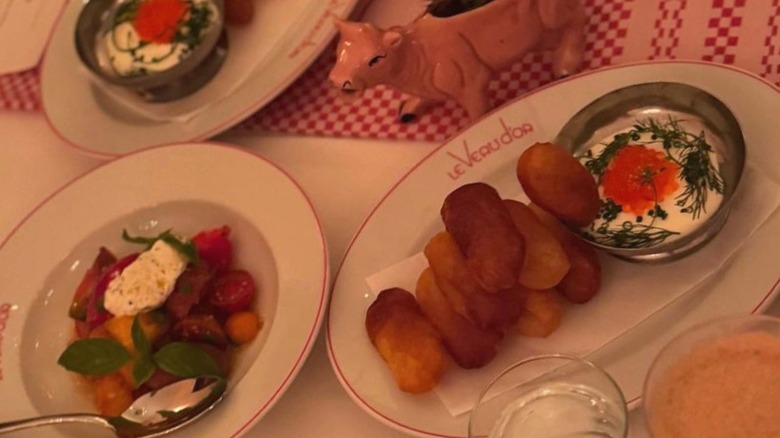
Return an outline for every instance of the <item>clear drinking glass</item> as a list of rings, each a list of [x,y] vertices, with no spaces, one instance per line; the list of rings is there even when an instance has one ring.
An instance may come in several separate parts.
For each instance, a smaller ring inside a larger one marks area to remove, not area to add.
[[[589,361],[565,355],[546,355],[529,358],[511,366],[499,374],[481,393],[470,417],[468,429],[469,437],[510,438],[518,437],[527,438],[575,438],[580,437],[625,438],[627,431],[627,411],[623,394],[612,378],[604,371]]]

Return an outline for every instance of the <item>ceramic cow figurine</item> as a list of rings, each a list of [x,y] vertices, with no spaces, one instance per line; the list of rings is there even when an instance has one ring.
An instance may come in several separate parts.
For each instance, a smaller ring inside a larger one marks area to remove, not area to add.
[[[358,95],[368,88],[384,84],[399,89],[411,97],[399,107],[399,116],[403,122],[411,121],[426,103],[453,99],[465,109],[472,120],[491,110],[487,90],[492,75],[516,62],[529,52],[539,50],[553,50],[553,66],[555,75],[562,76],[576,72],[581,64],[584,47],[584,34],[587,18],[580,0],[494,0],[475,9],[448,17],[437,17],[426,12],[407,26],[383,30],[366,23],[337,21],[340,37],[337,49],[337,61],[329,76],[331,83],[345,94]]]

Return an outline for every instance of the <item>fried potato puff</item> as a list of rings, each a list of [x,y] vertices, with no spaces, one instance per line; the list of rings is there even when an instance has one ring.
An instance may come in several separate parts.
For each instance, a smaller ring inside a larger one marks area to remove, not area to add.
[[[529,207],[544,225],[558,238],[570,262],[570,269],[556,287],[565,298],[574,303],[585,303],[594,297],[601,288],[601,270],[599,258],[594,248],[577,236],[550,213],[534,204],[530,204]]]
[[[516,327],[518,332],[522,335],[532,337],[546,337],[553,333],[560,325],[563,317],[564,311],[558,293],[555,289],[549,289],[547,290],[529,290],[527,296],[525,304],[525,309],[518,322]]]
[[[441,214],[446,230],[453,236],[466,260],[466,264],[486,291],[492,293],[515,286],[523,264],[524,252],[524,243],[495,188],[483,183],[474,183],[461,186],[449,194],[445,199],[441,210]]]
[[[424,253],[434,274],[436,283],[456,311],[483,330],[493,330],[504,333],[516,323],[521,313],[524,299],[523,291],[517,287],[500,291],[495,293],[488,293],[483,289],[467,266],[465,258],[458,247],[453,237],[447,232],[443,231],[435,235],[424,248]]]
[[[536,204],[548,211],[565,223],[579,227],[589,225],[597,216],[601,203],[595,179],[585,167],[573,156],[561,147],[551,143],[537,143],[524,151],[518,159],[516,171],[518,179],[527,196]]]
[[[439,333],[421,311],[413,295],[408,291],[398,288],[393,288],[382,291],[368,309],[365,322],[366,330],[372,343],[389,367],[397,384],[402,391],[413,393],[427,392],[436,386],[444,372],[446,363],[445,352]]]
[[[458,365],[467,369],[482,367],[491,361],[497,353],[502,336],[498,332],[481,330],[456,311],[452,306],[436,283],[434,274],[430,268],[426,268],[419,277],[416,290],[416,297],[421,309],[441,334],[445,347]]]
[[[525,204],[512,200],[505,200],[504,203],[517,228],[524,237],[526,249],[524,264],[519,277],[519,283],[530,289],[540,290],[555,287],[564,277],[570,269],[570,263],[560,241],[539,220],[530,208]]]

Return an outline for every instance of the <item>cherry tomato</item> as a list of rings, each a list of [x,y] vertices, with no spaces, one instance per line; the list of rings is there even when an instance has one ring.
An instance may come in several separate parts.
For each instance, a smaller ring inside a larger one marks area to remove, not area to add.
[[[214,284],[214,288],[209,298],[209,303],[220,311],[228,314],[232,314],[236,312],[249,309],[255,298],[256,292],[256,287],[253,277],[247,271],[241,270],[233,270],[217,278]]]
[[[188,342],[202,342],[222,347],[227,345],[228,341],[227,337],[222,327],[213,315],[191,315],[182,319],[174,326],[173,333],[174,338],[181,341]]]
[[[229,239],[231,229],[227,226],[203,231],[193,237],[192,242],[195,246],[197,250],[199,258],[218,273],[226,272],[230,267],[232,260],[232,245]]]
[[[202,265],[194,267],[190,266],[183,272],[177,280],[174,290],[165,302],[165,310],[175,319],[180,319],[188,315],[207,293],[212,277],[211,269]]]

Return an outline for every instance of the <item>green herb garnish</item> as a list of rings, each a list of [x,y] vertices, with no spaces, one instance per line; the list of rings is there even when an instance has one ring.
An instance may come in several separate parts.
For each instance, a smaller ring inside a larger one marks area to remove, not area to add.
[[[676,163],[680,168],[680,177],[685,183],[685,189],[676,199],[676,205],[680,207],[683,213],[690,213],[694,219],[699,218],[702,212],[706,212],[706,204],[708,192],[713,191],[720,194],[724,193],[724,180],[712,162],[710,155],[712,148],[705,140],[705,135],[703,131],[698,135],[691,134],[682,129],[678,121],[670,116],[666,123],[660,124],[650,118],[644,123],[637,126],[648,132],[662,142],[668,159]],[[679,149],[679,158],[675,158],[671,153],[671,149]]]
[[[131,335],[133,342],[136,351],[142,355],[148,355],[151,350],[151,344],[142,327],[141,328],[140,320],[138,315],[136,315],[133,320],[131,328]]]
[[[123,23],[132,22],[136,19],[142,0],[130,0],[120,4],[117,8],[111,33],[111,43],[117,51],[127,53],[131,56],[133,62],[137,64],[158,64],[175,55],[180,45],[184,46],[179,57],[180,61],[190,54],[195,46],[201,43],[206,33],[213,27],[212,22],[213,11],[209,3],[187,0],[188,10],[176,25],[175,31],[170,41],[170,50],[163,54],[146,60],[143,55],[138,55],[138,50],[150,44],[149,42],[138,39],[132,32],[119,36],[116,28]],[[117,71],[112,61],[111,66],[115,73],[123,76],[134,77],[142,76],[148,73],[147,68],[139,67],[129,73]],[[129,43],[137,41],[131,48]],[[124,38],[120,45],[118,38]]]
[[[724,180],[712,161],[710,154],[713,149],[706,141],[704,131],[697,135],[686,132],[680,125],[680,121],[670,116],[666,122],[660,123],[653,119],[637,122],[630,131],[615,135],[598,156],[588,158],[585,162],[586,167],[599,181],[619,150],[631,144],[647,144],[661,142],[667,157],[681,168],[679,178],[685,182],[685,189],[676,199],[676,205],[681,207],[681,212],[691,214],[694,219],[699,218],[702,212],[706,212],[706,201],[710,190],[720,194],[724,193]],[[651,141],[640,141],[642,134],[651,134]],[[679,158],[672,154],[672,149],[677,151]]]
[[[623,133],[615,135],[610,143],[607,143],[601,153],[595,158],[591,153],[584,165],[599,181],[605,172],[619,150],[626,146],[628,146],[632,140],[634,131],[632,130],[627,133]],[[636,129],[637,125],[633,128]]]
[[[141,326],[139,316],[135,315],[131,328],[131,335],[135,349],[139,355],[133,367],[132,373],[135,387],[139,387],[150,378],[156,369],[156,365],[151,358],[151,344],[142,327]]]
[[[207,4],[196,4],[192,3],[190,9],[189,17],[181,23],[173,40],[174,42],[183,44],[188,47],[194,47],[200,43],[206,30],[210,27],[212,11]]]
[[[152,361],[151,357],[147,355],[148,356],[143,356],[137,359],[133,367],[132,372],[135,388],[139,388],[144,383],[149,380],[157,368],[156,364]]]
[[[584,165],[595,177],[600,185],[610,165],[621,149],[633,144],[644,145],[661,143],[666,159],[676,164],[680,168],[678,177],[685,185],[683,191],[675,199],[675,205],[679,207],[681,213],[691,215],[692,219],[698,219],[705,212],[709,191],[713,191],[720,194],[724,194],[724,181],[714,164],[711,155],[713,148],[706,141],[704,131],[697,135],[686,132],[680,125],[680,121],[670,116],[665,122],[659,122],[653,119],[640,120],[628,131],[615,135],[597,155],[591,151],[583,156]],[[651,218],[649,224],[627,222],[611,225],[622,211],[622,207],[610,199],[602,201],[599,217],[605,221],[598,226],[592,225],[589,233],[584,233],[587,238],[599,244],[619,248],[644,248],[653,246],[663,242],[669,237],[681,234],[657,226],[656,222],[666,220],[669,214],[656,201],[654,207],[647,212],[647,216]],[[648,174],[646,180],[643,176],[643,184],[653,184],[653,174]],[[643,135],[650,137],[644,139]]]
[[[126,230],[123,230],[122,237],[125,241],[136,244],[145,245],[147,250],[152,247],[157,240],[161,240],[168,244],[178,252],[190,263],[197,265],[199,261],[198,252],[194,244],[190,240],[183,241],[173,234],[170,229],[169,229],[154,237],[143,237],[139,236],[133,237],[128,234]]]
[[[153,359],[161,369],[178,377],[184,378],[210,376],[224,377],[220,368],[214,359],[206,352],[202,349],[191,344],[180,342],[173,342],[164,346],[153,355]]]
[[[66,369],[80,374],[98,376],[114,373],[127,363],[135,359],[132,369],[134,385],[137,389],[150,378],[158,367],[169,373],[181,378],[202,377],[225,377],[216,361],[203,349],[193,344],[178,342],[169,343],[153,354],[151,343],[143,329],[138,315],[136,315],[131,326],[131,336],[135,351],[135,358],[121,343],[112,339],[94,338],[77,340],[68,346],[59,358],[58,363]]]
[[[133,367],[133,378],[137,387],[147,381],[158,367],[171,374],[181,378],[204,377],[226,377],[215,360],[205,351],[196,345],[182,342],[175,342],[165,345],[153,354],[140,354]],[[132,360],[133,356],[118,342],[111,339],[92,338],[78,340],[69,345],[61,355],[57,363],[68,370],[84,375],[99,376],[113,373]]]
[[[58,364],[70,371],[76,372],[80,374],[96,376],[108,374],[118,371],[122,366],[132,360],[132,356],[121,344],[114,340],[98,338],[91,338],[78,340],[69,345],[61,355],[58,360]]]
[[[599,217],[603,218],[607,222],[611,221],[617,218],[618,214],[622,212],[622,207],[614,202],[611,198],[609,198],[603,201],[599,211]]]
[[[141,1],[129,1],[121,3],[117,7],[114,22],[114,27],[125,22],[128,22],[133,20],[137,14],[138,6]]]
[[[598,244],[616,248],[646,248],[654,246],[661,243],[671,236],[681,234],[651,225],[637,224],[627,221],[618,227],[610,227],[609,223],[605,223],[597,228],[591,228],[591,233],[584,233],[584,237]]]

